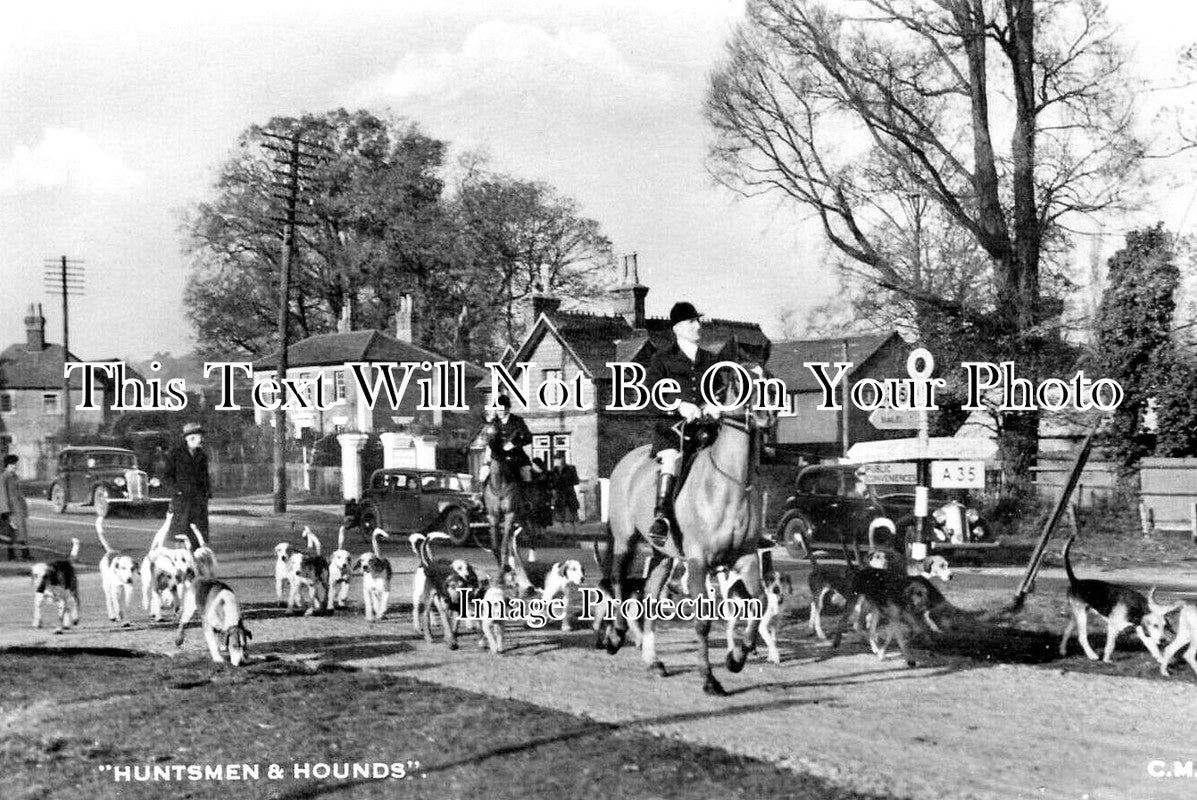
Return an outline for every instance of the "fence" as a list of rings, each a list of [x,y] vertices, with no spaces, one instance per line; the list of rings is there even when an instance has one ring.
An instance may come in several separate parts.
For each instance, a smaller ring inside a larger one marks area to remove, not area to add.
[[[1083,469],[1071,502],[1081,507],[1087,507],[1100,500],[1108,499],[1117,491],[1117,481],[1113,463],[1091,460],[1086,463]],[[1049,459],[1041,456],[1038,465],[1032,468],[1036,493],[1039,497],[1048,500],[1056,500],[1068,479],[1074,462],[1071,458],[1063,460]]]
[[[270,463],[249,463],[209,462],[210,477],[214,491],[233,494],[248,494],[267,493],[273,491],[274,469]],[[313,467],[302,464],[286,464],[288,493],[305,493],[312,497],[336,502],[341,499],[341,467]]]
[[[1146,512],[1153,516],[1155,528],[1171,530],[1190,530],[1193,525],[1193,507],[1197,500],[1197,458],[1144,458],[1140,463],[1141,500]]]

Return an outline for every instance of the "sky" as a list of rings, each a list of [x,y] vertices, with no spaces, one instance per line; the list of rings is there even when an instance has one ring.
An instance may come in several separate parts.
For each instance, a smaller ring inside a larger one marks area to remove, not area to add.
[[[776,334],[783,308],[812,309],[835,295],[838,285],[818,229],[798,211],[767,198],[743,199],[712,183],[702,164],[710,136],[700,114],[707,81],[744,6],[737,0],[552,0],[365,3],[210,2],[193,5],[106,2],[31,4],[7,11],[0,51],[0,347],[24,338],[24,316],[30,302],[42,302],[50,340],[61,341],[62,300],[42,291],[44,263],[63,255],[83,261],[85,293],[70,302],[70,348],[79,358],[145,358],[157,351],[185,352],[195,345],[181,300],[188,268],[179,232],[181,210],[211,195],[216,169],[245,127],[276,116],[359,107],[406,116],[459,152],[482,149],[496,170],[553,185],[599,222],[619,253],[637,252],[650,315],[665,315],[674,300],[688,299],[710,316],[754,321]],[[1176,0],[1115,0],[1109,5],[1142,73],[1166,78],[1179,47],[1197,39],[1197,13]],[[1159,191],[1139,217],[1191,229],[1197,220],[1188,183]]]

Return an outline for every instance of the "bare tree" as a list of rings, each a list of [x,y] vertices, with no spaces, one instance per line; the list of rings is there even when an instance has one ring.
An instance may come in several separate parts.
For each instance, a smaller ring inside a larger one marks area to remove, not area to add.
[[[1070,226],[1083,216],[1127,204],[1135,188],[1142,151],[1131,130],[1133,94],[1124,76],[1124,60],[1097,0],[849,0],[835,5],[801,0],[750,0],[747,18],[729,39],[727,61],[712,77],[705,113],[715,132],[709,162],[716,179],[744,194],[778,193],[815,214],[827,238],[863,278],[905,300],[921,330],[926,315],[973,332],[970,337],[1023,362],[1032,374],[1060,303],[1044,301],[1044,274],[1067,244]],[[1034,455],[1037,416],[1029,414],[1005,420],[1003,446],[1013,476],[1022,476]]]

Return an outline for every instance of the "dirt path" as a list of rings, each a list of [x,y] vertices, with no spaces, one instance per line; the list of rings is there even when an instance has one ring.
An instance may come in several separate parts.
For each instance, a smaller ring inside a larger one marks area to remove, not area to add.
[[[254,652],[315,661],[330,660],[400,673],[431,682],[526,702],[759,758],[858,790],[919,798],[1110,798],[1192,798],[1197,792],[1197,778],[1156,778],[1148,774],[1150,762],[1197,761],[1193,719],[1197,706],[1197,684],[1189,673],[1166,682],[1070,672],[1051,667],[998,664],[919,651],[920,667],[907,670],[898,658],[880,662],[855,643],[834,654],[795,625],[782,632],[784,663],[776,667],[754,659],[740,676],[717,670],[731,697],[719,699],[702,696],[694,673],[690,631],[678,628],[664,632],[659,650],[673,676],[664,680],[648,675],[631,648],[613,657],[592,648],[590,633],[534,632],[509,626],[509,653],[500,657],[475,650],[476,636],[467,634],[458,653],[413,638],[409,616],[402,613],[382,625],[367,625],[359,615],[295,619],[262,607],[253,609]],[[65,637],[27,629],[21,616],[6,613],[0,631],[2,643],[126,647],[172,653],[171,632],[164,626],[116,630],[92,621]],[[203,651],[202,637],[193,629],[187,651]],[[403,599],[406,583],[401,578],[394,594]]]

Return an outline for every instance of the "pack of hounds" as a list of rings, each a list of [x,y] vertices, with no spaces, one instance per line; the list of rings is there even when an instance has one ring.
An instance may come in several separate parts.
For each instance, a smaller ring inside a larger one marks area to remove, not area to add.
[[[183,646],[185,628],[198,615],[212,661],[237,666],[245,661],[250,634],[233,588],[218,578],[218,560],[198,529],[191,528],[200,546],[193,548],[184,536],[177,545],[166,542],[171,520],[168,515],[140,561],[111,547],[104,535],[103,518],[97,518],[94,529],[105,552],[98,565],[108,618],[128,627],[136,583],[140,583],[142,608],[158,623],[169,608],[177,618],[176,646]],[[916,636],[943,632],[936,616],[951,606],[934,582],[950,582],[952,570],[942,555],[932,555],[899,571],[883,551],[855,557],[843,546],[843,564],[825,564],[809,553],[810,633],[837,648],[848,628],[866,635],[871,650],[884,660],[894,639],[908,666],[916,666],[910,645]],[[411,626],[431,644],[435,621],[447,646],[455,650],[461,625],[480,631],[479,644],[497,654],[504,652],[504,618],[497,612],[511,596],[565,601],[561,630],[570,631],[575,590],[585,583],[585,569],[576,558],[549,564],[521,558],[517,529],[508,568],[497,582],[467,559],[435,557],[433,545],[449,538],[445,533],[412,534],[408,541],[417,561],[412,580]],[[1070,556],[1075,533],[1063,548],[1069,618],[1058,648],[1063,657],[1074,634],[1087,658],[1111,662],[1119,635],[1129,628],[1157,661],[1162,676],[1183,648],[1183,659],[1197,675],[1197,602],[1157,603],[1154,588],[1145,595],[1132,587],[1101,580],[1076,578]],[[275,545],[275,588],[277,603],[305,616],[348,608],[351,578],[360,574],[361,604],[367,622],[383,621],[391,604],[392,562],[381,553],[381,541],[390,538],[381,528],[371,532],[371,550],[354,557],[345,547],[345,527],[338,531],[337,549],[325,557],[319,538],[308,528],[302,529],[303,549],[285,541]],[[75,567],[81,542],[74,538],[68,558],[36,563],[31,570],[34,588],[33,628],[41,627],[43,604],[51,600],[58,610],[56,634],[78,623],[80,611],[78,583]],[[776,642],[784,604],[794,591],[788,576],[773,568],[769,550],[758,553],[765,588],[764,611],[758,632],[771,663],[781,662]],[[732,570],[720,569],[707,579],[708,593],[723,598],[747,598],[744,580]],[[1106,639],[1101,657],[1089,644],[1087,623],[1090,610],[1106,622]],[[843,607],[838,625],[829,637],[822,620],[829,603]],[[679,596],[687,584],[679,562],[666,588]],[[629,577],[624,586],[630,596],[643,598],[644,578]],[[463,599],[482,599],[474,618],[462,618]],[[726,620],[726,635],[730,648],[741,620]],[[639,621],[628,619],[628,630],[634,641],[640,643]],[[603,613],[595,613],[594,628],[602,641]],[[595,543],[595,562],[602,563],[601,545]],[[607,587],[599,587],[608,603],[612,599]]]

